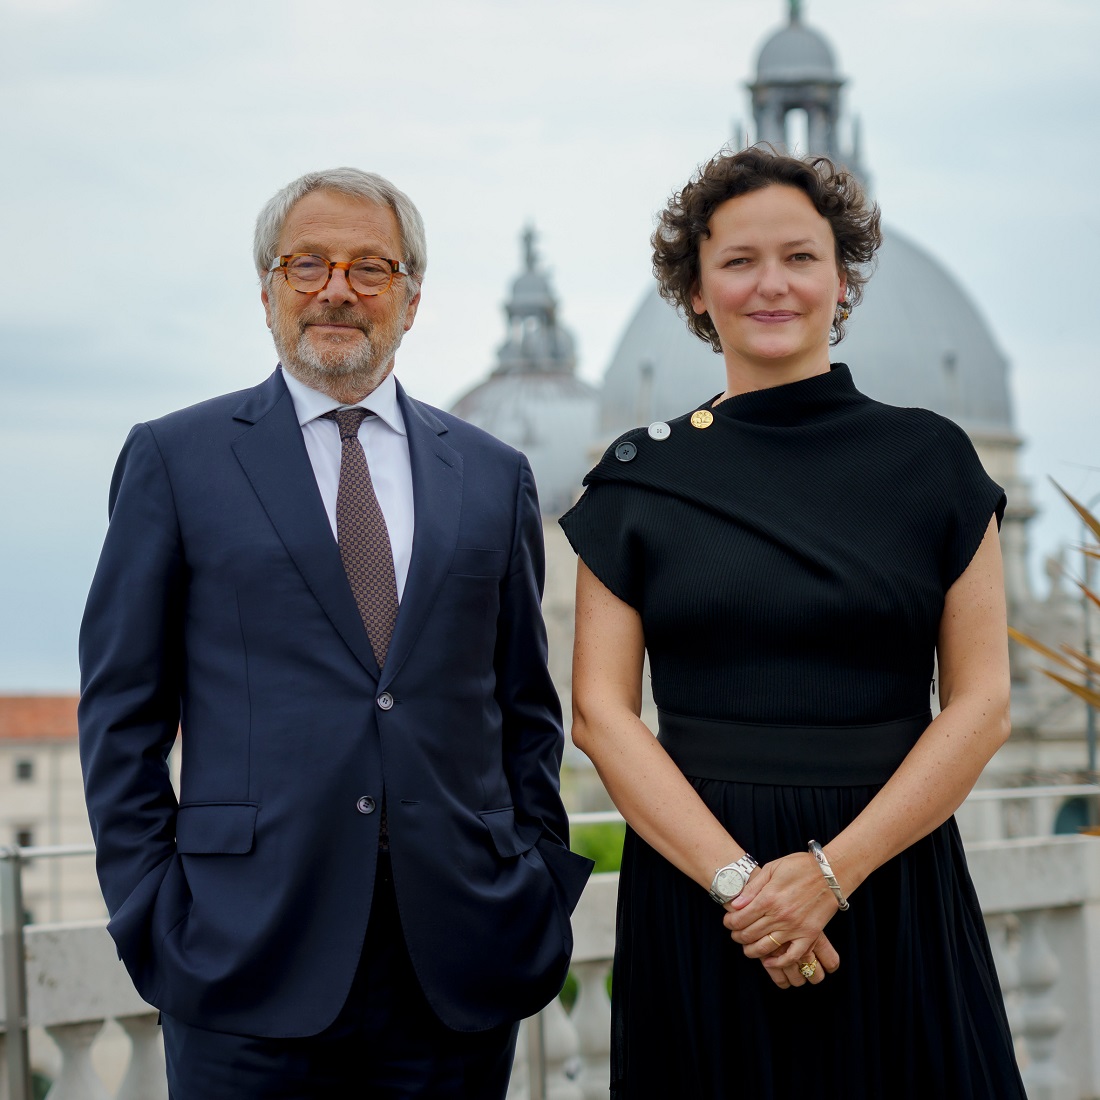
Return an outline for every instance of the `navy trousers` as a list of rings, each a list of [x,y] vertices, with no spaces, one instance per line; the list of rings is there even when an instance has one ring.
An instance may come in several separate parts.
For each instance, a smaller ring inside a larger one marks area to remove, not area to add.
[[[415,976],[400,927],[387,855],[380,852],[378,873],[365,949],[347,1001],[336,1021],[321,1034],[304,1038],[274,1039],[216,1032],[188,1025],[166,1015],[162,1017],[170,1100],[323,1100],[339,1097],[390,1100],[425,1097],[434,1100],[503,1100],[508,1086],[519,1023],[477,1033],[458,1033],[444,1026],[430,1009]]]

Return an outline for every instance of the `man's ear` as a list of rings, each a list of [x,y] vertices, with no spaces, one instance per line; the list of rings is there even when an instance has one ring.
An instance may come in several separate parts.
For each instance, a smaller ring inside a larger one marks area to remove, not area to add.
[[[409,301],[406,306],[403,331],[408,332],[412,327],[418,308],[421,297],[421,291],[418,287],[417,293]]]
[[[268,285],[262,284],[261,291],[261,300],[264,307],[267,327],[271,330],[273,326],[272,311]]]

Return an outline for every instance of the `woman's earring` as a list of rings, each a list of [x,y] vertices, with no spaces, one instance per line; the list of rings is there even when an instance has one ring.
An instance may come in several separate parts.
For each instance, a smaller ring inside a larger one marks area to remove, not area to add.
[[[835,323],[843,323],[851,316],[851,309],[850,304],[846,299],[838,303],[836,307],[835,318]]]

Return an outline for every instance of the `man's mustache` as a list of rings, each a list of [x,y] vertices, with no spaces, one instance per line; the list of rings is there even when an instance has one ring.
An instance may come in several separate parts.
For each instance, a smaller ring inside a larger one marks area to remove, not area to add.
[[[354,309],[341,307],[301,317],[299,321],[300,331],[304,332],[305,328],[309,325],[318,324],[345,325],[354,327],[368,335],[372,326],[356,313]]]

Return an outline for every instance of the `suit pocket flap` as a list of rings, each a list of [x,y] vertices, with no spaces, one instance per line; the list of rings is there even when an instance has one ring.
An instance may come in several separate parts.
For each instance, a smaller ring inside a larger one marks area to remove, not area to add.
[[[539,832],[536,828],[516,825],[513,806],[499,809],[480,812],[479,816],[488,829],[498,854],[503,857],[514,857],[530,850],[538,838]]]
[[[176,850],[182,854],[245,854],[252,850],[258,806],[251,803],[199,803],[180,805],[176,820]]]
[[[459,547],[455,549],[449,569],[450,574],[499,578],[503,575],[506,563],[506,556],[503,550]]]

